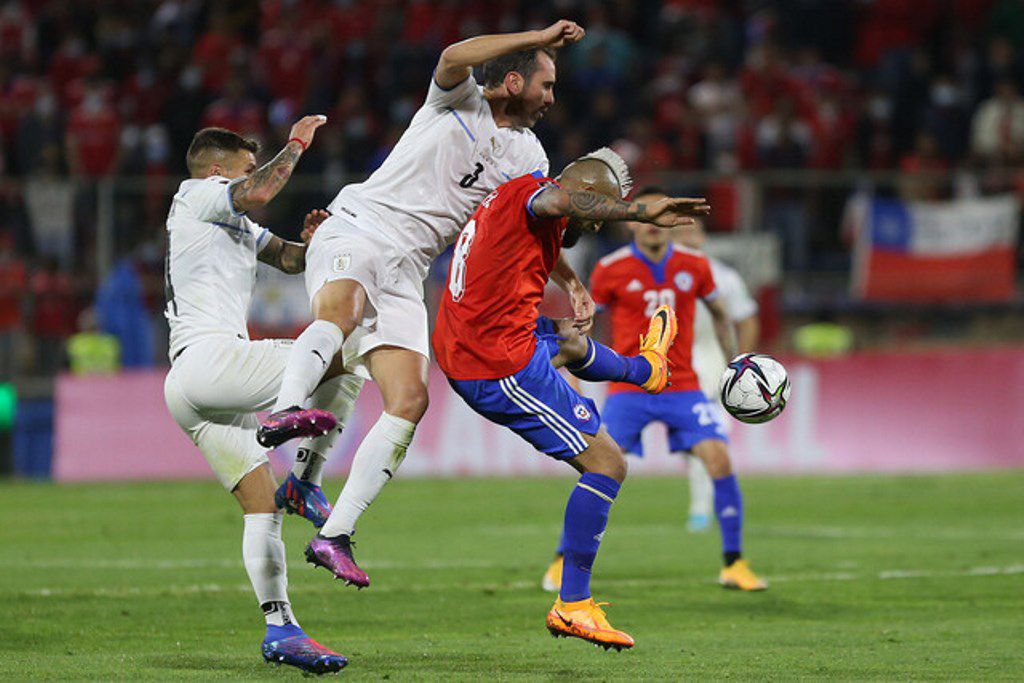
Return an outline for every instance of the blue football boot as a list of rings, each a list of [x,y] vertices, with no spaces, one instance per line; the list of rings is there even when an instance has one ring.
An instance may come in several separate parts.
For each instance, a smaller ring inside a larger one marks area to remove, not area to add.
[[[275,493],[275,502],[278,508],[286,510],[290,514],[297,514],[306,518],[318,529],[323,526],[332,512],[332,508],[320,486],[299,479],[291,472]]]
[[[338,672],[348,664],[347,658],[324,647],[308,636],[295,624],[287,624],[283,626],[267,625],[267,633],[262,645],[262,652],[265,662],[291,665],[309,673],[320,674]]]

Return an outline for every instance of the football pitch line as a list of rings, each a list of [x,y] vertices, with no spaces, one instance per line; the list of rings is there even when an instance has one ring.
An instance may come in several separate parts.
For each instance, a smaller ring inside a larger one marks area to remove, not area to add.
[[[859,527],[785,525],[765,525],[749,524],[744,533],[749,536],[819,539],[903,539],[911,532],[915,539],[943,541],[964,540],[980,540],[1009,541],[1024,540],[1024,530],[994,532],[984,529],[915,529],[910,532],[903,528],[894,529]],[[557,536],[561,530],[561,526],[534,524],[513,524],[509,525],[487,525],[478,527],[477,532],[490,535],[521,536],[546,535]],[[654,536],[686,534],[683,522],[676,524],[647,524],[639,525],[623,524],[615,525],[614,520],[609,527],[614,532],[627,532],[632,536],[647,535]]]
[[[1024,563],[1004,566],[981,566],[956,570],[897,569],[872,572],[834,572],[768,576],[769,583],[784,583],[929,579],[936,578],[976,578],[1024,574]],[[18,592],[22,597],[67,597],[110,598],[180,596],[213,593],[249,593],[253,590],[249,583],[221,584],[217,582],[185,585],[170,585],[159,588],[122,587],[114,588],[82,589],[60,587],[32,589]],[[603,579],[600,584],[622,588],[635,588],[713,584],[713,580],[675,579]],[[517,590],[538,590],[539,580],[495,583],[459,582],[458,590],[500,591]],[[400,586],[374,586],[373,593],[436,592],[439,586],[432,584],[404,584]],[[328,583],[321,582],[316,585],[290,584],[289,591],[296,593],[310,593],[323,594]],[[241,563],[234,563],[235,568],[242,569]]]

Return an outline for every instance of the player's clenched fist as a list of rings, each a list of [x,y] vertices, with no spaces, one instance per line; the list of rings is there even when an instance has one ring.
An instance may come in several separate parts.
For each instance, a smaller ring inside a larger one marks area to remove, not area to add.
[[[641,220],[665,228],[669,228],[692,224],[694,217],[707,216],[710,212],[710,206],[704,198],[676,198],[666,197],[645,205],[641,204],[637,207],[642,209],[637,217]]]
[[[576,23],[568,20],[561,20],[544,29],[539,32],[539,42],[541,47],[560,48],[568,44],[577,42],[583,38],[585,34],[584,29]]]
[[[296,139],[301,141],[304,151],[313,140],[315,130],[327,121],[326,115],[311,115],[302,118],[292,126],[288,139]]]

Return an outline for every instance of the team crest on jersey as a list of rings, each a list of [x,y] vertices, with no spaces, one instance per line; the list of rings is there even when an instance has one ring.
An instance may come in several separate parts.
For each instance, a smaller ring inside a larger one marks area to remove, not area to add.
[[[334,272],[342,272],[348,269],[351,264],[351,254],[345,254],[335,257],[332,265]]]
[[[627,285],[626,290],[628,292],[633,292],[642,290],[643,286],[639,279],[634,279]]]
[[[574,414],[576,418],[582,421],[586,421],[590,420],[592,416],[590,411],[582,404],[577,404],[574,408]]]
[[[499,142],[495,136],[491,136],[490,140],[493,154],[495,158],[502,158],[506,150],[505,146]]]
[[[683,271],[676,274],[674,282],[677,289],[684,292],[689,291],[693,286],[693,276],[688,272]]]

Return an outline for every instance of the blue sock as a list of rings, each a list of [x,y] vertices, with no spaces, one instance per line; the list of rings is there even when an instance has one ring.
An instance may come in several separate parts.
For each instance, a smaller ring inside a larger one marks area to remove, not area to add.
[[[651,364],[641,356],[626,357],[621,355],[610,348],[587,337],[588,345],[588,351],[586,357],[582,360],[565,366],[567,370],[577,377],[589,381],[618,381],[641,385],[649,379],[651,372]]]
[[[743,510],[742,498],[739,486],[735,475],[728,476],[713,480],[714,496],[714,508],[719,524],[722,540],[723,554],[734,559],[739,557],[741,550],[741,541]]]
[[[593,473],[584,473],[570,495],[566,509],[563,536],[564,561],[560,597],[565,602],[584,600],[590,597],[590,581],[591,571],[608,518],[610,507],[620,489],[620,484],[609,476]]]

